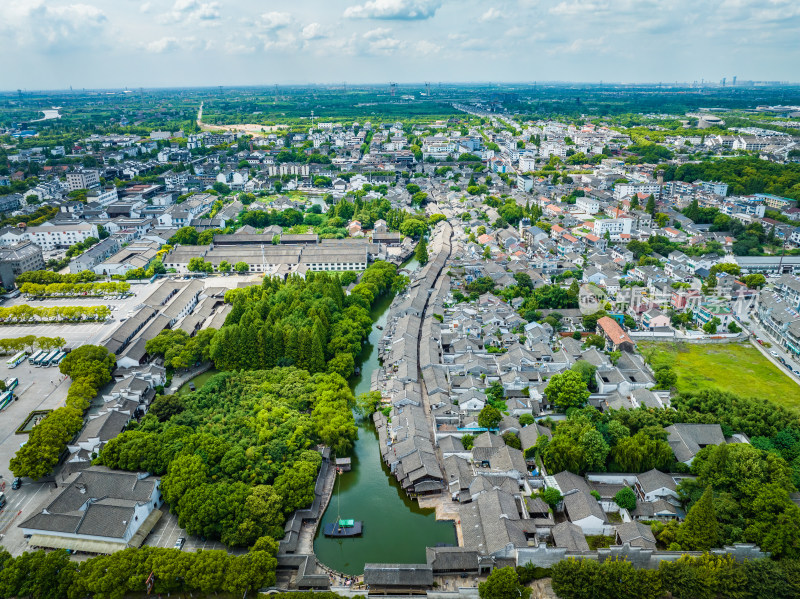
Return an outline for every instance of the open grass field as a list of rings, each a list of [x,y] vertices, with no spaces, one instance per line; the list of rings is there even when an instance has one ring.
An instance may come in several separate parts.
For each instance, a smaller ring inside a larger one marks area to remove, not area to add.
[[[643,342],[638,345],[645,356],[654,351],[651,362],[654,367],[665,365],[672,366],[678,376],[677,388],[680,393],[714,387],[741,395],[760,397],[787,407],[800,408],[800,387],[776,367],[756,349],[749,345],[736,343],[714,345],[681,343],[661,343]]]

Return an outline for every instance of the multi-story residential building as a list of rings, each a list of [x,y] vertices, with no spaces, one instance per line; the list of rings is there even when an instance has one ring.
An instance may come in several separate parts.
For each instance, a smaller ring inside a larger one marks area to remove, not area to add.
[[[629,198],[635,194],[642,193],[649,195],[653,195],[658,199],[660,195],[660,185],[656,182],[650,183],[621,183],[614,186],[614,197],[618,200]]]
[[[105,206],[117,201],[119,197],[116,186],[111,186],[105,189],[99,188],[91,189],[87,194],[87,201],[90,202]]]
[[[582,211],[588,214],[595,214],[599,212],[601,205],[599,201],[595,198],[586,196],[584,197],[580,197],[576,199],[576,207]]]
[[[26,237],[45,250],[61,247],[68,247],[76,243],[85,241],[89,237],[99,238],[98,230],[96,225],[88,223],[68,224],[63,224],[55,225],[51,223],[46,223],[40,226],[29,228],[26,232]]]
[[[784,299],[793,310],[800,310],[800,278],[787,274],[780,277],[780,278],[775,284],[775,289]]]
[[[759,296],[757,308],[757,316],[766,331],[774,341],[796,356],[800,356],[800,314],[790,303],[770,291],[762,291]]]
[[[518,175],[516,182],[516,186],[518,190],[526,192],[530,192],[533,188],[533,177],[521,175]]]
[[[447,138],[435,136],[436,137],[429,137],[424,139],[422,149],[423,159],[430,157],[436,159],[445,159],[456,152],[457,148],[456,142]]]
[[[4,289],[11,289],[17,276],[27,271],[38,270],[44,269],[44,264],[41,247],[29,241],[24,241],[15,245],[0,249],[0,281]]]
[[[754,195],[754,197],[764,201],[767,207],[779,210],[785,208],[796,201],[788,198],[779,197],[774,195],[768,194],[763,194],[759,193]]]
[[[19,209],[22,203],[23,198],[21,194],[8,194],[0,196],[0,213],[13,211]]]
[[[732,311],[728,305],[716,304],[707,304],[699,306],[695,311],[694,314],[695,319],[701,327],[716,317],[720,319],[721,323],[718,327],[718,332],[723,332],[727,327],[729,323],[733,321]]]
[[[181,172],[171,172],[164,175],[165,187],[167,191],[175,191],[181,189],[188,184],[189,173],[185,171]]]
[[[518,168],[520,172],[536,171],[535,156],[528,154],[521,154],[519,157],[519,161]]]
[[[66,174],[67,186],[69,192],[81,189],[88,189],[99,185],[100,183],[99,173],[94,170],[85,169],[72,172]]]
[[[716,195],[723,196],[727,195],[728,188],[728,184],[720,182],[711,182],[701,181],[700,184],[703,190],[708,193],[712,193]]]
[[[612,240],[618,241],[621,234],[630,234],[632,222],[632,219],[628,218],[616,218],[614,219],[600,219],[595,221],[593,227],[593,233],[599,237],[603,237],[608,232]]]

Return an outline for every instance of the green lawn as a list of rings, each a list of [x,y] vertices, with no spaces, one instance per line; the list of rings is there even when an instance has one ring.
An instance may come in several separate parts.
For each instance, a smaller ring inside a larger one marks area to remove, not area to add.
[[[788,407],[800,408],[800,387],[752,346],[738,343],[718,344],[662,343],[643,342],[638,345],[646,357],[653,348],[655,353],[651,360],[654,368],[663,364],[672,366],[678,375],[677,390],[683,392],[715,387],[741,395],[760,397]]]

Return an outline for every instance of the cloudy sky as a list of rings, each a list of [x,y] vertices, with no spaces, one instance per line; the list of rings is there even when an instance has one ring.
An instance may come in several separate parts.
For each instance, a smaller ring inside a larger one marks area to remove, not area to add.
[[[249,85],[289,83],[464,81],[608,81],[639,82],[715,80],[736,75],[741,79],[800,80],[800,0],[294,0],[290,2],[267,0],[0,0],[0,89],[55,89],[73,87]]]

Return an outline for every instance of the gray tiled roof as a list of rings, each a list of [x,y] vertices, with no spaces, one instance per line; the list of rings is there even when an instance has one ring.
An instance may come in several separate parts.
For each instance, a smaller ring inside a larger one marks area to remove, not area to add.
[[[83,535],[98,536],[117,538],[122,538],[129,525],[131,520],[134,516],[134,507],[129,507],[97,504],[93,504],[88,507],[83,521],[76,532]]]
[[[678,461],[685,462],[691,459],[699,452],[702,447],[709,445],[720,445],[725,444],[725,439],[719,424],[696,424],[678,423],[665,428],[668,434],[668,441]]]
[[[570,551],[589,551],[590,548],[580,527],[570,522],[562,522],[554,527],[551,533],[556,547],[566,549]]]
[[[591,489],[584,478],[568,471],[563,471],[553,476],[563,496],[573,491],[579,491],[588,494],[590,493]]]
[[[443,453],[461,453],[465,451],[462,443],[460,439],[451,435],[448,435],[439,440],[439,447]]]
[[[122,538],[129,526],[134,515],[134,507],[149,501],[153,494],[157,479],[151,478],[140,479],[136,473],[117,472],[94,467],[80,472],[43,511],[30,517],[20,525],[21,528],[59,533],[70,533],[117,538]]]
[[[99,498],[108,497],[140,502],[148,501],[151,497],[156,480],[151,478],[139,480],[137,473],[111,472],[91,468],[81,472],[79,476],[72,483],[68,484],[55,500],[46,509],[51,513],[67,513],[77,510],[90,498]],[[85,488],[85,492],[79,491],[82,484]]]
[[[78,440],[79,442],[94,438],[99,438],[100,442],[105,442],[115,437],[121,433],[133,414],[127,414],[116,410],[112,410],[104,414],[92,419],[87,423]]]
[[[467,549],[460,547],[438,547],[436,548],[426,547],[426,558],[428,563],[432,568],[434,572],[471,571],[477,570],[479,561],[477,551]]]
[[[364,582],[371,587],[391,586],[408,587],[429,587],[433,585],[433,568],[427,564],[385,564],[367,563],[364,567]]]
[[[577,492],[564,496],[564,508],[571,522],[575,522],[591,516],[594,516],[604,522],[608,521],[603,510],[595,498],[589,494],[581,492]]]
[[[658,514],[662,514],[666,513],[676,517],[678,514],[677,508],[665,500],[660,499],[653,502],[639,501],[635,509],[632,513],[633,516],[640,518],[651,518]]]
[[[519,520],[518,508],[513,497],[507,493],[499,490],[493,490],[480,494],[475,502],[461,507],[462,527],[465,547],[475,550],[482,554],[490,554],[500,551],[510,544],[516,547],[522,547],[527,546],[527,540]]]
[[[677,485],[675,481],[671,476],[656,469],[651,470],[637,475],[638,481],[643,491],[647,493],[654,491],[660,488],[667,488],[673,491],[677,491]]]
[[[55,514],[37,513],[22,523],[21,527],[39,530],[46,530],[54,532],[71,533],[75,532],[82,519],[82,515],[73,515]]]
[[[627,543],[639,547],[656,549],[656,541],[650,526],[637,521],[633,521],[621,524],[616,527],[617,536],[621,544]]]

